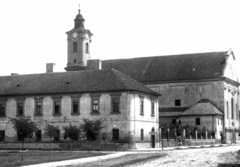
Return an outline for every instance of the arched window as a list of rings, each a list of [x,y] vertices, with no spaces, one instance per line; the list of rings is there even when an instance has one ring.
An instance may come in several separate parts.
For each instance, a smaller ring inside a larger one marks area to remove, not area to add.
[[[228,120],[230,118],[229,115],[229,111],[228,100],[226,103],[226,109],[227,113],[226,113]]]
[[[155,132],[155,128],[153,126],[151,131],[154,132]]]
[[[87,42],[85,45],[85,53],[87,53],[88,55],[89,51],[89,44]]]
[[[232,97],[231,99],[231,109],[232,119],[234,119],[234,101]]]
[[[77,52],[77,42],[74,42],[73,45],[73,52]]]

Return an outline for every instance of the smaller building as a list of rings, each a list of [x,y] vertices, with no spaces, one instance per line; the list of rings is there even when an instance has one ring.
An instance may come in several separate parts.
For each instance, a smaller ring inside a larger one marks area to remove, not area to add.
[[[59,127],[59,136],[54,140],[63,140],[64,134],[63,126],[67,126],[70,124],[79,126],[85,118],[90,119],[102,119],[106,125],[102,132],[107,132],[107,141],[131,143],[137,147],[155,147],[155,143],[158,143],[157,135],[153,132],[157,132],[159,126],[158,105],[158,98],[159,94],[155,92],[129,77],[114,69],[96,70],[77,71],[58,73],[51,73],[24,75],[4,76],[0,77],[0,127],[1,141],[13,141],[18,140],[18,136],[9,121],[9,117],[13,118],[20,116],[30,116],[37,125],[38,129],[34,139],[39,141],[50,140],[45,135],[44,127],[48,124]]]

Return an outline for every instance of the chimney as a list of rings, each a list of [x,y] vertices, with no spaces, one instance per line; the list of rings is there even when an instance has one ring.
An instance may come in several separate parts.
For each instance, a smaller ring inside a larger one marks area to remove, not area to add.
[[[91,59],[93,60],[88,60],[87,63],[87,70],[101,70],[102,68],[101,60],[99,59]]]
[[[53,73],[53,66],[56,64],[52,63],[47,63],[46,66],[46,73]]]
[[[18,73],[11,73],[12,76],[20,75]]]

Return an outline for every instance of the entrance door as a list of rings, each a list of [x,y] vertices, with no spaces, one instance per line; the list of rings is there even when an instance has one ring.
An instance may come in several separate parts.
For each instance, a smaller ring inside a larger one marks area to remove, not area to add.
[[[37,130],[36,135],[36,141],[41,141],[41,130]]]
[[[155,135],[151,135],[151,144],[152,148],[155,148]]]
[[[1,130],[0,133],[0,141],[5,141],[5,131]]]

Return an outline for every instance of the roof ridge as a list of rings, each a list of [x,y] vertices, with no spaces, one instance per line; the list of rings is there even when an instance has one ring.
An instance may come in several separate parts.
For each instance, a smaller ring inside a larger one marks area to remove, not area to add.
[[[159,55],[151,56],[135,57],[129,58],[112,59],[102,60],[103,61],[109,61],[124,60],[129,60],[133,59],[132,60],[134,59],[147,58],[163,57],[176,56],[192,55],[198,55],[205,54],[220,53],[228,53],[228,51],[214,51],[210,52],[197,52],[199,53],[194,52],[190,53],[176,54]]]

